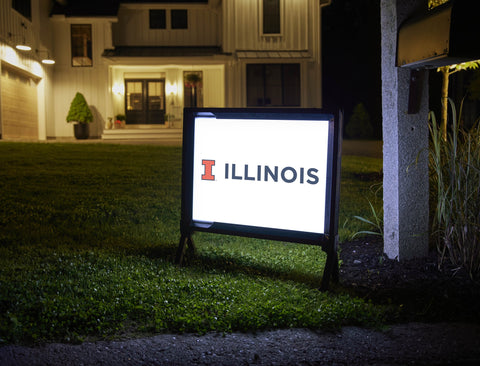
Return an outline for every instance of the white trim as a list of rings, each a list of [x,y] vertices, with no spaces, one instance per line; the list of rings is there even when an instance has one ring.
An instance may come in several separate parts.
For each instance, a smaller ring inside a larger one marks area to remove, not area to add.
[[[108,57],[101,56],[104,63],[113,66],[126,66],[126,65],[135,67],[140,66],[161,66],[173,64],[174,65],[194,65],[199,64],[204,65],[224,65],[227,61],[232,59],[232,56],[224,55],[214,55],[216,56],[205,57],[201,56],[195,57],[128,57],[124,56]]]

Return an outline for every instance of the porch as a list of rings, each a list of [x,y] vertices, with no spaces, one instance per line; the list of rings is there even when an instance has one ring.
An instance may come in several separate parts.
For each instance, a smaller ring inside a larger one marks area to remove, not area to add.
[[[175,126],[169,128],[157,125],[126,125],[125,127],[119,128],[105,129],[101,136],[102,140],[148,140],[161,142],[176,143],[181,144],[182,140],[182,128]]]

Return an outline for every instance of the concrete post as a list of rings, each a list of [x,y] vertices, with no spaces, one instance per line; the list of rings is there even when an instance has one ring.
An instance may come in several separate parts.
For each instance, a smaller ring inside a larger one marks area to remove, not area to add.
[[[390,259],[404,260],[426,256],[428,252],[429,202],[428,167],[428,75],[426,71],[420,71],[421,80],[417,92],[420,103],[419,112],[409,115],[408,108],[411,70],[396,67],[396,53],[397,31],[403,20],[410,16],[418,7],[426,4],[426,0],[381,0],[382,111],[383,119],[383,168],[384,172],[383,185],[384,207],[384,251]]]

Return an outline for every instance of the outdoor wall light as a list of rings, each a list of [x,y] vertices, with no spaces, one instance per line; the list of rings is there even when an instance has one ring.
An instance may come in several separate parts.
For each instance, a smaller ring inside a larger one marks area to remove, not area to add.
[[[125,88],[124,84],[118,83],[114,83],[112,87],[112,92],[120,96],[125,94]]]
[[[22,51],[29,51],[33,48],[27,44],[26,39],[24,34],[22,35],[15,35],[9,32],[8,34],[9,38],[20,39],[20,41],[17,41],[15,45],[15,48]],[[24,22],[21,23],[22,28],[26,30],[27,28]]]
[[[43,64],[51,65],[55,64],[55,61],[52,57],[51,59],[49,52],[46,50],[36,50],[36,52],[40,57]],[[44,54],[46,54],[46,57],[42,57],[39,55],[43,53]]]
[[[31,48],[26,42],[25,36],[21,36],[15,35],[9,32],[8,35],[9,38],[15,40],[20,38],[20,41],[12,42],[15,43],[15,48],[22,51],[30,51],[31,49]]]
[[[20,43],[15,46],[16,48],[16,49],[24,51],[30,51],[31,49],[31,47],[26,44],[25,41],[22,43]]]
[[[167,83],[166,90],[168,95],[176,95],[178,90],[177,85],[176,83],[169,83],[168,85]]]

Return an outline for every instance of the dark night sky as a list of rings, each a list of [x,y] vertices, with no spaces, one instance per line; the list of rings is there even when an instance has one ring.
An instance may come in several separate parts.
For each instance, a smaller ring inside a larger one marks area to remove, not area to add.
[[[377,139],[381,137],[381,112],[380,27],[380,0],[333,0],[331,5],[323,9],[322,16],[322,22],[323,42],[322,46],[323,60],[323,102],[326,109],[334,111],[342,108],[345,113],[345,122],[347,122],[355,105],[362,102],[370,115]]]

